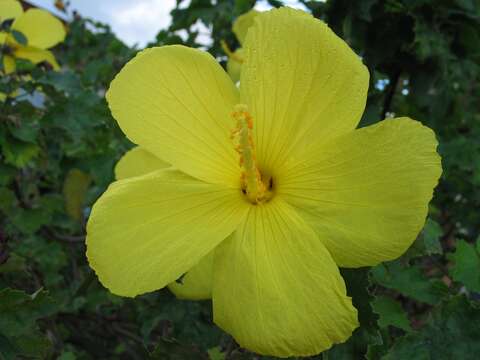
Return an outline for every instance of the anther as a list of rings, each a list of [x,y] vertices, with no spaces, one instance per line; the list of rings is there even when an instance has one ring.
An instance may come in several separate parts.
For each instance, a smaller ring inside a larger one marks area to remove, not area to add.
[[[236,128],[232,129],[231,137],[239,139],[235,149],[240,155],[239,163],[243,171],[241,177],[242,186],[247,196],[252,203],[257,203],[265,197],[266,188],[262,180],[261,175],[256,163],[255,144],[254,144],[252,131],[253,129],[253,118],[248,112],[247,105],[239,104],[235,106],[232,116],[236,121]]]

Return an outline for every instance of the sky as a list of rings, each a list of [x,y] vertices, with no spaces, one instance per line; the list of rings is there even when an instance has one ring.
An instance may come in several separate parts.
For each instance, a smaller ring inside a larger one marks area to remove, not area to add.
[[[140,47],[144,46],[150,41],[154,39],[159,30],[166,28],[171,22],[170,12],[175,6],[177,0],[70,0],[71,5],[70,9],[76,9],[81,15],[109,24],[116,35],[127,44],[132,46],[136,44]],[[33,3],[40,7],[46,8],[54,12],[53,0],[29,0]],[[270,7],[266,1],[259,1],[255,7],[259,10],[268,10]],[[284,0],[285,4],[293,7],[302,8],[297,0]]]

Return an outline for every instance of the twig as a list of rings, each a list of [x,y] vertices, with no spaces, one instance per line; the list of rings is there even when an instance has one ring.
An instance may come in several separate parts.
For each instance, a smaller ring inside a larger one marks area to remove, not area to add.
[[[390,109],[395,92],[400,78],[401,72],[401,70],[397,70],[392,79],[391,78],[391,82],[389,85],[386,93],[382,112],[382,116],[381,119],[385,119],[387,114],[390,110]]]

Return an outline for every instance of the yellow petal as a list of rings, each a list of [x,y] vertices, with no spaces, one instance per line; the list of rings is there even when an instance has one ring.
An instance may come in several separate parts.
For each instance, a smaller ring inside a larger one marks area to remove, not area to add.
[[[175,295],[178,299],[198,300],[202,300],[211,298],[212,291],[213,271],[214,250],[213,250],[203,258],[180,279],[169,284],[168,287]]]
[[[282,196],[299,210],[304,218],[311,224],[338,264],[343,267],[355,267],[375,265],[380,262],[394,259],[401,255],[411,245],[424,224],[433,190],[441,174],[441,162],[436,150],[437,143],[433,131],[417,122],[406,118],[398,118],[384,121],[372,126],[356,130],[312,151],[304,161],[288,169],[278,178],[278,196]]]
[[[233,53],[233,57],[229,57],[227,63],[227,71],[230,77],[234,83],[237,83],[240,79],[241,69],[242,63],[243,62],[239,61],[243,59],[243,48],[239,48]]]
[[[212,252],[211,252],[201,259],[198,264],[189,269],[187,273],[183,275],[180,281],[175,281],[169,284],[169,288],[179,299],[199,300],[211,298],[213,258]],[[126,153],[117,163],[115,169],[115,175],[117,180],[148,174],[157,170],[169,167],[171,165],[156,157],[147,151],[139,147],[135,147]]]
[[[325,141],[355,128],[360,120],[365,105],[369,76],[368,71],[356,54],[321,21],[302,11],[281,7],[259,15],[250,29],[244,46],[245,62],[242,66],[240,89],[242,103],[247,104],[253,117],[258,159],[262,169],[274,175],[275,170],[289,158],[300,158],[305,148],[311,144]]]
[[[124,154],[124,155],[117,163],[115,167],[115,175],[117,180],[126,179],[126,178],[144,175],[154,171],[169,167],[169,164],[140,147],[136,147]]]
[[[260,12],[255,10],[251,10],[244,14],[243,14],[236,19],[233,24],[233,31],[241,45],[244,43],[247,33],[249,29],[253,24],[256,17]]]
[[[238,91],[221,67],[211,55],[199,50],[175,45],[148,49],[141,52],[123,68],[113,81],[107,94],[107,99],[113,115],[124,132],[132,141],[185,173],[208,182],[237,184],[239,180],[238,156],[235,152],[230,137],[230,131],[235,125],[230,115],[234,105],[238,102]]]
[[[42,49],[48,49],[63,41],[66,34],[65,29],[61,21],[45,10],[35,9],[28,9],[23,15],[18,17],[14,22],[12,26],[12,29],[19,31],[28,39],[28,46],[30,46]]]
[[[22,15],[23,11],[22,7],[19,1],[13,0],[0,0],[0,22],[2,22],[8,19],[14,19]]]
[[[307,226],[292,208],[276,196],[271,202],[252,208],[245,220],[234,233],[215,250],[213,300],[215,323],[231,334],[241,346],[260,354],[284,357],[313,355],[329,348],[332,344],[344,342],[358,325],[356,311],[346,293],[345,285],[336,265],[328,252],[311,228]]]
[[[35,64],[43,62],[47,62],[52,66],[54,70],[59,71],[60,67],[51,51],[28,46],[24,47],[22,46],[17,48],[14,53],[15,57],[28,60]]]
[[[96,272],[102,284],[116,294],[126,296],[134,296],[161,288],[178,278],[192,267],[230,234],[242,220],[249,205],[245,201],[240,191],[220,185],[207,184],[172,169],[164,169],[142,176],[118,181],[112,184],[94,205],[87,226],[87,255],[90,265]]]
[[[6,75],[13,73],[16,69],[16,64],[15,60],[12,56],[4,55],[3,58],[3,70]]]

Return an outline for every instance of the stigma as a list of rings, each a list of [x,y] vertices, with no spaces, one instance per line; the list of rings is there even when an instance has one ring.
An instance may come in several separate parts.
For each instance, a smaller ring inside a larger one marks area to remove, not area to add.
[[[232,117],[236,122],[236,126],[232,131],[231,138],[237,142],[235,148],[239,155],[239,164],[242,170],[241,177],[242,190],[250,201],[255,204],[268,200],[270,197],[270,192],[262,180],[262,176],[258,168],[256,158],[255,145],[253,139],[253,118],[249,113],[246,105],[242,104],[236,104],[232,113]]]

